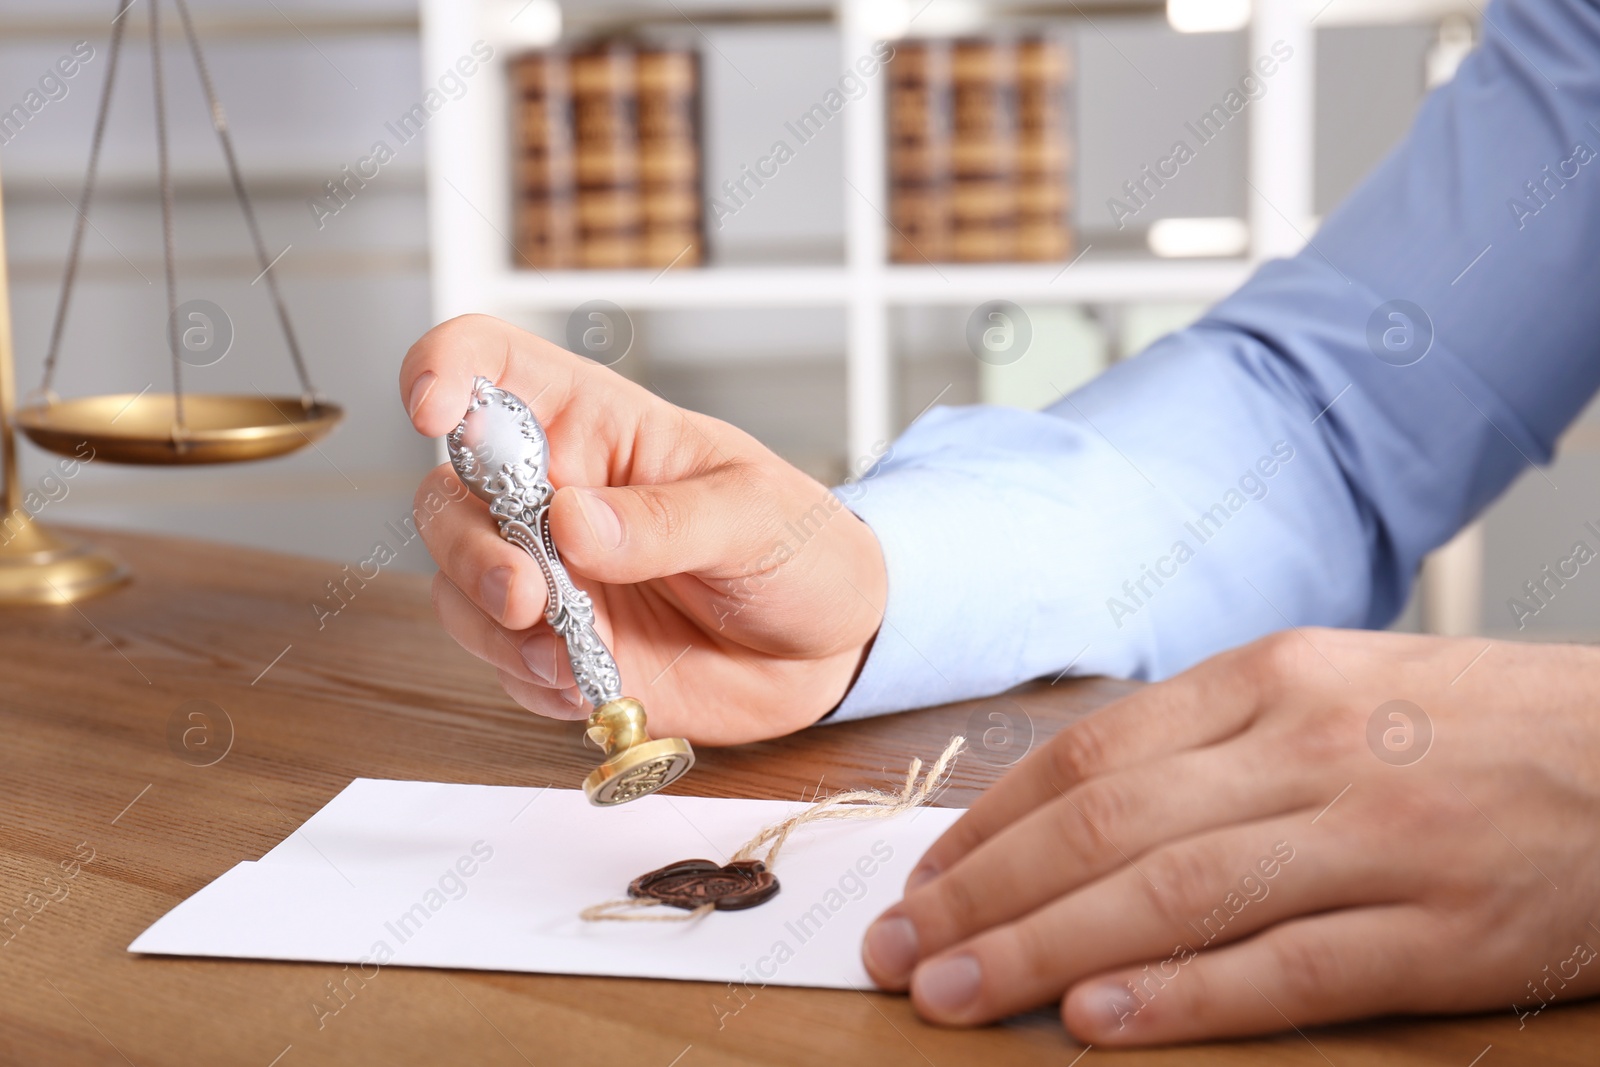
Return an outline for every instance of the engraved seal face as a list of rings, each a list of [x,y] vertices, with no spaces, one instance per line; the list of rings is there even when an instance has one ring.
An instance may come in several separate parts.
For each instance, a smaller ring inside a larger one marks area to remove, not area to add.
[[[486,377],[475,381],[473,397],[460,425],[446,437],[447,449],[458,476],[476,496],[492,504],[499,498],[520,488],[534,486],[545,481],[549,463],[548,443],[544,430],[528,407],[516,396],[494,386]]]
[[[599,783],[590,795],[591,802],[603,806],[625,803],[657,791],[680,777],[692,767],[694,761],[692,755],[684,752],[674,751],[647,760]]]
[[[718,910],[741,910],[762,904],[777,894],[780,887],[778,881],[762,862],[755,860],[739,861],[723,866],[701,858],[674,863],[636,878],[629,886],[629,896],[635,898],[652,898],[670,906],[692,910],[711,903]]]

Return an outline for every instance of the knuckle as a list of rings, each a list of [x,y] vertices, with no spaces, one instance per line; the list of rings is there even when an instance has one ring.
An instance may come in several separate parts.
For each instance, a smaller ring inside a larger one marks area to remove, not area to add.
[[[1104,769],[1108,762],[1106,748],[1100,729],[1092,719],[1072,725],[1049,745],[1050,771],[1058,785],[1075,785],[1092,777]]]
[[[1108,838],[1096,827],[1106,825],[1087,816],[1081,799],[1074,804],[1058,803],[1055,807],[1055,824],[1052,841],[1058,846],[1058,855],[1065,865],[1075,867],[1078,872],[1094,872],[1100,869],[1108,852]]]
[[[1152,1023],[1160,1021],[1164,1015],[1170,1018],[1207,1019],[1224,1017],[1233,1010],[1239,994],[1232,984],[1221,980],[1214,972],[1192,967],[1184,977],[1174,998],[1156,998],[1151,1005]]]
[[[1299,1007],[1325,1002],[1330,993],[1345,986],[1348,970],[1338,946],[1304,926],[1287,928],[1280,935],[1268,941],[1269,952],[1280,990],[1290,1003]]]
[[[493,317],[483,313],[472,312],[459,315],[442,323],[436,328],[437,334],[441,339],[453,340],[464,335],[473,336],[487,328],[492,328],[498,324]]]
[[[492,321],[489,316],[477,313],[469,313],[452,318],[436,325],[425,334],[411,349],[412,356],[426,355],[425,365],[448,365],[456,360],[452,354],[462,346],[469,345],[484,332],[486,326]]]
[[[442,467],[428,473],[421,481],[413,496],[410,522],[430,549],[449,540],[450,531],[456,528],[448,521],[434,521],[455,501],[462,499],[458,484],[452,485],[455,475]]]
[[[1207,915],[1216,907],[1226,907],[1224,881],[1219,875],[1219,866],[1214,855],[1196,845],[1162,849],[1140,861],[1144,876],[1141,880],[1148,901],[1156,915],[1176,930],[1193,932],[1195,920]]]
[[[1250,648],[1251,670],[1266,687],[1276,690],[1305,676],[1308,668],[1307,657],[1313,653],[1306,643],[1312,638],[1294,630],[1282,630],[1260,639]]]
[[[932,886],[932,899],[918,909],[921,913],[917,918],[919,928],[926,927],[942,944],[949,940],[957,940],[963,933],[977,929],[983,919],[983,892],[960,870],[940,879]]]
[[[687,523],[687,517],[673,496],[656,487],[641,487],[636,490],[636,495],[644,511],[652,533],[664,543],[673,543],[682,537]]]
[[[436,573],[431,584],[431,603],[436,616],[445,632],[461,647],[479,659],[489,659],[478,642],[474,623],[476,616],[470,605],[442,572]]]
[[[1079,832],[1088,859],[1100,855],[1109,843],[1121,837],[1121,828],[1128,823],[1132,801],[1125,789],[1116,785],[1102,782],[1083,787],[1074,791],[1075,795],[1070,797],[1070,804],[1082,825]]]
[[[1326,708],[1317,714],[1298,717],[1288,735],[1287,746],[1292,758],[1302,765],[1322,765],[1336,762],[1352,754],[1361,752],[1366,746],[1366,717],[1357,714],[1346,706]]]
[[[1055,941],[1024,921],[1004,927],[999,933],[995,949],[1014,962],[1016,972],[1021,976],[1023,985],[1034,988],[1048,983],[1060,969],[1060,953]]]
[[[490,560],[474,543],[473,538],[447,537],[441,536],[437,542],[427,544],[439,567],[441,574],[456,585],[457,589],[469,601],[476,602],[472,594],[478,590],[479,579],[489,566]]]
[[[1464,825],[1481,824],[1483,817],[1466,798],[1453,789],[1441,791],[1408,783],[1395,783],[1388,786],[1365,801],[1383,823],[1402,831],[1407,838],[1418,840],[1449,840],[1446,835]],[[1503,882],[1503,871],[1495,879]]]

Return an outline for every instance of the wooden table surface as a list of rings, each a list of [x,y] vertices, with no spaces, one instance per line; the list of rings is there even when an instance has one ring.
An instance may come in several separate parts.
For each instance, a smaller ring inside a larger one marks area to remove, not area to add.
[[[764,987],[735,1015],[718,1019],[728,988],[700,983],[385,968],[328,1015],[327,983],[346,976],[340,965],[133,957],[125,946],[153,920],[241,860],[258,858],[358,776],[575,788],[594,761],[574,726],[537,720],[500,693],[490,669],[462,653],[435,624],[424,577],[382,572],[319,629],[315,611],[339,565],[189,541],[96,532],[135,569],[131,587],[75,606],[0,610],[0,1064],[274,1065],[439,1063],[696,1067],[736,1064],[1207,1064],[1408,1065],[1595,1064],[1600,1061],[1600,1005],[1549,1009],[1520,1029],[1513,1015],[1379,1022],[1245,1042],[1137,1052],[1086,1051],[1066,1036],[1052,1010],[976,1031],[941,1030],[921,1023],[902,996]],[[1126,683],[1092,680],[1031,688],[999,699],[814,730],[792,738],[729,750],[707,750],[679,793],[794,799],[810,789],[877,784],[998,707],[1043,739],[1131,687]],[[233,724],[232,748],[210,767],[187,763],[168,739],[175,711],[193,699],[220,705]],[[963,759],[942,802],[964,807],[1001,769],[982,751]]]

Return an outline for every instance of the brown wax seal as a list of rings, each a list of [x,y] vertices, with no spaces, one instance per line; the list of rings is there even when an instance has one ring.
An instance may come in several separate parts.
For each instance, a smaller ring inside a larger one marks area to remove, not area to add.
[[[761,861],[747,860],[720,865],[708,860],[693,859],[677,862],[640,876],[631,882],[628,892],[632,898],[652,898],[670,906],[690,911],[711,903],[718,910],[741,910],[759,905],[776,895],[780,887],[776,878]]]

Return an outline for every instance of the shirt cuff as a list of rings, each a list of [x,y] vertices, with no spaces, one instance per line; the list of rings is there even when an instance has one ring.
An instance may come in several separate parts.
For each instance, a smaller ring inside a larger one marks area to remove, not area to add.
[[[939,705],[1003,690],[1015,684],[1023,640],[1018,630],[1025,613],[1018,611],[1018,592],[1026,588],[1026,552],[1017,544],[1005,497],[964,470],[918,465],[888,470],[832,490],[841,502],[871,527],[882,549],[887,573],[886,607],[878,634],[855,683],[826,721],[839,722],[895,711]],[[954,648],[960,648],[959,663],[950,662]],[[924,419],[936,421],[938,408]]]

